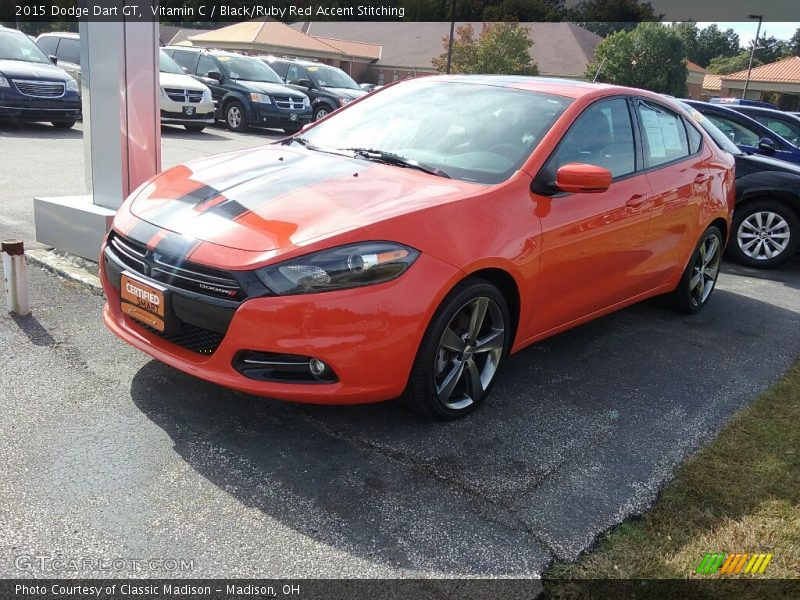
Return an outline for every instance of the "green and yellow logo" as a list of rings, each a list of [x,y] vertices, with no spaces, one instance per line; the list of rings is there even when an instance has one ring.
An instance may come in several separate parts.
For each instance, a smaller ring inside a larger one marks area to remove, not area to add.
[[[772,559],[774,554],[726,553],[718,552],[720,553],[706,553],[696,569],[696,573],[701,574],[713,574],[717,573],[730,575],[745,574],[760,574],[764,572]]]

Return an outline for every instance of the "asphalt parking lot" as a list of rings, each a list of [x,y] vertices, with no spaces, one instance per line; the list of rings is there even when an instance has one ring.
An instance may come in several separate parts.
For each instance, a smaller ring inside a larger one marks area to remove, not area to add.
[[[392,403],[348,408],[301,406],[236,393],[191,378],[154,361],[114,338],[100,323],[101,297],[37,268],[31,268],[32,317],[0,316],[0,408],[0,444],[5,461],[0,468],[0,577],[41,576],[42,571],[20,571],[16,559],[19,555],[59,553],[67,557],[183,558],[194,562],[194,571],[169,575],[203,577],[255,577],[540,576],[554,558],[571,559],[592,545],[599,533],[646,509],[683,459],[717,433],[729,417],[781,376],[800,355],[800,259],[779,270],[759,271],[727,265],[711,304],[698,316],[675,315],[654,302],[643,303],[539,343],[510,359],[487,406],[466,419],[448,425],[420,420]],[[4,158],[0,166],[0,236],[33,240],[32,196],[75,193],[83,182],[81,135],[35,125],[24,129],[0,128]],[[200,136],[164,130],[164,166],[193,157],[263,143],[279,135],[237,135],[215,128]],[[122,572],[118,576],[159,576],[164,572]],[[98,575],[66,572],[58,576]]]

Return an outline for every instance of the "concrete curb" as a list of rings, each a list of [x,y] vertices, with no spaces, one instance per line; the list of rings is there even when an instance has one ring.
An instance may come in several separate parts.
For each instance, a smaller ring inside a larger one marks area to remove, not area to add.
[[[97,295],[103,295],[102,286],[98,277],[86,269],[76,265],[66,257],[47,249],[33,249],[25,252],[26,259],[31,263],[55,274],[77,283],[88,290]]]

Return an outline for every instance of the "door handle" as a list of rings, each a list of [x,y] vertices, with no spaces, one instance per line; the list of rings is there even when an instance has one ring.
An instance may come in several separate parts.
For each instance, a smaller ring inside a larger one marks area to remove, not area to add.
[[[626,203],[626,206],[630,208],[639,208],[648,201],[647,195],[643,194],[636,194],[630,197]]]

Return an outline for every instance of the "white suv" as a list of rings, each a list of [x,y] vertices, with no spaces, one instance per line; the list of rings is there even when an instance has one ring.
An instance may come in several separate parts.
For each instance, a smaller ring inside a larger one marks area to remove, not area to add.
[[[161,89],[160,110],[162,124],[174,124],[183,125],[189,132],[201,132],[206,125],[214,124],[215,107],[211,92],[207,86],[186,74],[172,59],[159,49],[160,67],[160,85]]]

